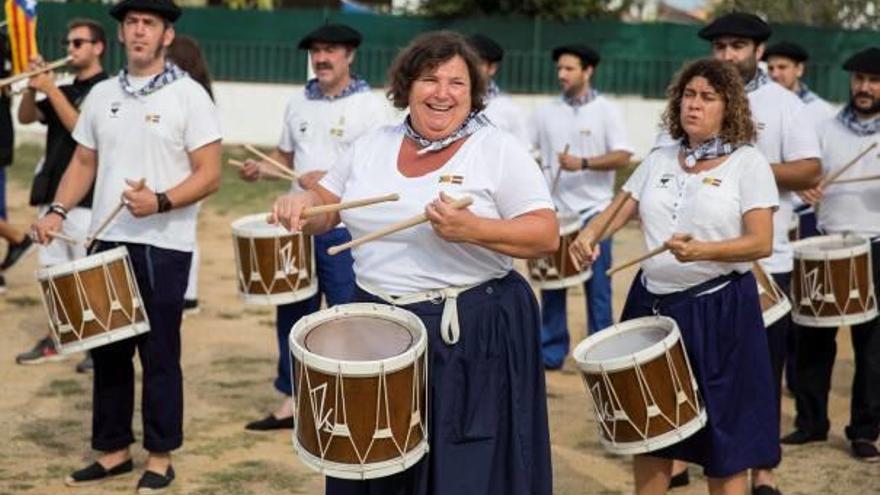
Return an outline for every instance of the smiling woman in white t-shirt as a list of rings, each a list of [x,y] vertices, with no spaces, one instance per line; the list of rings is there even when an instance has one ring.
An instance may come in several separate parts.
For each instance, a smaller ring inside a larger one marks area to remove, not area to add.
[[[352,249],[357,286],[355,300],[395,303],[419,315],[429,332],[429,421],[430,454],[408,470],[386,478],[362,481],[327,478],[327,494],[380,493],[444,494],[459,493],[504,493],[510,495],[544,495],[553,492],[545,388],[540,351],[538,306],[530,287],[512,268],[512,257],[531,258],[553,252],[558,246],[558,227],[547,187],[527,151],[514,137],[497,129],[481,114],[486,84],[478,68],[479,59],[463,37],[446,31],[421,35],[402,51],[390,69],[390,96],[397,109],[409,109],[410,115],[402,125],[376,130],[355,141],[314,190],[283,196],[276,201],[273,214],[284,226],[313,234],[325,231],[341,219],[337,214],[301,219],[305,207],[398,192],[401,201],[344,211],[341,217],[355,238],[423,211],[430,221]],[[448,204],[450,198],[472,197],[473,205],[459,211]]]
[[[778,423],[766,337],[754,278],[749,270],[752,262],[772,253],[772,214],[778,203],[777,190],[768,161],[750,145],[754,140],[755,130],[742,82],[732,66],[717,60],[700,60],[685,67],[669,89],[669,101],[663,124],[676,143],[654,149],[623,187],[631,196],[608,230],[609,237],[638,212],[642,222],[647,248],[652,249],[665,245],[669,250],[645,261],[630,291],[621,320],[654,314],[669,316],[676,320],[707,410],[708,423],[694,435],[665,449],[633,457],[637,494],[665,493],[669,485],[673,458],[703,465],[712,493],[744,494],[748,484],[747,469],[774,463],[779,458]],[[591,246],[600,227],[611,214],[608,208],[582,230],[571,251],[578,262],[588,263],[599,255]]]

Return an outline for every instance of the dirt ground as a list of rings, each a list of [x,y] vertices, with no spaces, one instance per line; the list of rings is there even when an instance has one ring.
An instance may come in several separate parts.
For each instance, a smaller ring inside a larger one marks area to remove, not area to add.
[[[281,399],[271,386],[276,356],[272,308],[243,306],[235,294],[230,222],[248,212],[209,203],[200,218],[199,236],[202,253],[200,289],[201,314],[186,319],[182,328],[185,383],[185,444],[173,457],[178,478],[170,493],[200,495],[323,494],[322,479],[299,462],[293,452],[289,432],[253,434],[245,432],[242,425],[269,412]],[[15,354],[27,349],[46,332],[46,320],[35,279],[36,256],[31,256],[6,274],[9,293],[0,299],[3,340],[0,361],[3,396],[0,406],[0,459],[0,494],[101,494],[133,492],[137,473],[96,487],[74,489],[63,486],[64,475],[94,459],[89,448],[92,376],[76,374],[73,369],[79,357],[39,366],[19,366],[14,363]],[[557,494],[621,494],[633,491],[628,459],[605,453],[599,444],[591,405],[570,358],[562,371],[547,373],[555,489]],[[832,431],[828,443],[785,448],[783,463],[777,474],[785,494],[880,493],[880,465],[859,463],[851,458],[842,431],[848,419],[849,386],[854,368],[847,332],[840,332],[840,354],[835,370],[831,400]],[[33,218],[22,184],[9,185],[10,219],[21,225]],[[584,309],[581,291],[569,291],[569,316],[575,344],[584,337]],[[640,253],[639,231],[629,227],[615,239],[615,258],[622,261]],[[615,315],[619,312],[633,269],[615,276]],[[692,467],[692,486],[673,492],[683,495],[707,493],[699,470]],[[782,431],[789,432],[793,417],[793,400],[784,398]],[[146,455],[138,443],[132,449],[138,474]],[[140,438],[140,420],[135,418],[136,435]]]

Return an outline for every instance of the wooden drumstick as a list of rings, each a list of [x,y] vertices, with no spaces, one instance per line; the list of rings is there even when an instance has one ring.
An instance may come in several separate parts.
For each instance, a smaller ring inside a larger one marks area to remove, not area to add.
[[[87,237],[85,242],[86,248],[90,247],[93,242],[109,225],[121,212],[125,208],[126,204],[124,200],[121,200],[117,206],[104,220],[99,226],[94,233]],[[145,186],[145,179],[141,178],[131,189],[133,191],[139,191]]]
[[[597,244],[602,241],[606,233],[615,219],[622,209],[631,195],[630,191],[621,191],[616,199],[618,202],[613,208],[610,215],[600,228],[595,238],[590,244],[591,250]]]
[[[294,181],[297,180],[287,175],[283,175],[273,170],[267,170],[263,171],[260,171],[260,173],[277,178],[287,180]],[[228,159],[227,163],[240,169],[244,169],[244,163],[238,160],[232,159]]]
[[[668,250],[668,248],[665,242],[664,244],[636,258],[613,267],[606,272],[608,276],[642,262],[643,261],[658,255]],[[690,240],[691,236],[687,235],[684,240]]]
[[[836,179],[845,172],[873,149],[878,146],[878,142],[874,142],[849,162],[828,176],[822,179],[818,187],[823,188],[829,184],[835,182]]]
[[[880,179],[880,175],[872,175],[868,176],[862,176],[853,178],[841,179],[836,179],[828,184],[829,185],[849,183],[853,183],[871,181]]]
[[[423,213],[396,223],[389,226],[343,244],[328,248],[327,253],[330,255],[335,255],[345,250],[358,246],[367,242],[375,240],[420,224],[428,221],[427,216]],[[462,209],[471,205],[474,200],[470,197],[464,197],[452,202],[450,206],[456,209]]]
[[[291,180],[298,180],[298,175],[292,169],[282,164],[249,144],[246,144],[242,146],[248,151],[256,155],[271,165],[275,166],[279,172],[291,178]]]
[[[551,195],[554,194],[557,188],[563,168],[560,162],[551,187]],[[570,144],[566,143],[563,150],[562,154],[567,154],[570,148]]]
[[[78,244],[79,241],[67,235],[60,232],[53,232],[51,231],[46,233],[48,236],[65,242],[72,245]]]

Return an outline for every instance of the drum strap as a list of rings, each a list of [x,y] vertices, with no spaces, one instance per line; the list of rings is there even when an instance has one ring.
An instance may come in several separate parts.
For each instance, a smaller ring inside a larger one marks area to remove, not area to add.
[[[460,334],[457,299],[460,294],[483,283],[464,286],[456,286],[399,296],[393,296],[383,290],[360,281],[356,281],[358,285],[367,292],[394,306],[404,306],[429,301],[438,304],[444,302],[440,330],[443,341],[450,346],[458,342]]]

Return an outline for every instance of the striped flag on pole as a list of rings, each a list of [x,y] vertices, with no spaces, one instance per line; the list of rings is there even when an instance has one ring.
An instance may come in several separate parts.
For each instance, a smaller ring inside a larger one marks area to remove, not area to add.
[[[36,27],[37,17],[36,12],[37,0],[6,0],[5,11],[7,21],[13,70],[12,75],[27,71],[29,60],[38,54],[36,39]]]

